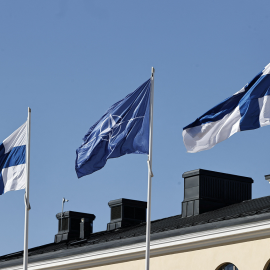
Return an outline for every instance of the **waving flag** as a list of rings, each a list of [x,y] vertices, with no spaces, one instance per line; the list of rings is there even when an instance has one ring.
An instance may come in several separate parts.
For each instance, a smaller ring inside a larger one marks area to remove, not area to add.
[[[270,64],[268,64],[254,79],[239,91],[216,106],[204,114],[192,123],[183,129],[183,140],[187,150],[187,152],[192,153],[210,149],[220,142],[228,138],[237,132],[248,130],[256,129],[270,124]]]
[[[83,144],[77,149],[76,154],[77,155],[75,167],[78,178],[92,173],[104,167],[108,159],[119,157],[123,155],[132,153],[139,154],[148,154],[149,150],[149,122],[150,90],[151,80],[149,79],[133,92],[110,107],[106,113],[91,127],[83,139]]]
[[[0,146],[0,165],[1,169],[0,178],[0,195],[7,192],[7,191],[24,189],[26,185],[26,155],[27,127],[27,123],[25,123],[14,132],[6,139],[3,142]]]

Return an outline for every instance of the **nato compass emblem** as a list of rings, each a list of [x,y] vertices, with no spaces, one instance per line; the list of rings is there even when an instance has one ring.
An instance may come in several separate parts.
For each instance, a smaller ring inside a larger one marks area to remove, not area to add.
[[[129,119],[128,121],[123,121],[122,117],[116,115],[112,115],[110,114],[108,118],[105,119],[102,123],[100,127],[100,131],[99,135],[101,138],[101,139],[109,142],[109,146],[112,151],[115,150],[111,148],[111,143],[113,143],[114,139],[118,136],[121,130],[121,125],[127,122],[127,125],[136,119],[140,118],[144,118],[144,116],[141,116]],[[116,147],[116,146],[117,145],[113,146]]]
[[[109,141],[109,143],[120,133],[122,121],[122,117],[115,115],[109,115],[109,117],[102,122],[100,129],[100,133],[99,135],[102,139],[103,140]]]

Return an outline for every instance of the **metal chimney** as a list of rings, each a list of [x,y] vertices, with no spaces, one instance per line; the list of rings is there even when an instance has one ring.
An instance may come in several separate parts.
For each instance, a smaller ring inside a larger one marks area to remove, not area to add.
[[[62,213],[59,213],[55,216],[58,220],[58,232],[55,236],[55,238],[54,242],[57,243],[63,241],[78,239],[83,237],[84,238],[88,237],[93,231],[93,222],[95,218],[95,215],[91,214],[84,213],[71,211],[67,211],[63,213],[63,217],[61,219]],[[80,224],[83,223],[83,225]]]
[[[110,223],[107,224],[107,230],[112,230],[118,228],[130,226],[139,224],[143,222],[146,222],[146,216],[147,202],[127,199],[121,198],[122,199],[113,200],[108,203],[108,204],[111,209],[111,219]]]
[[[184,179],[184,199],[182,203],[182,217],[186,217],[193,216],[217,209],[246,200],[251,200],[251,186],[253,182],[252,178],[229,174],[200,169],[191,171],[185,172],[182,176]]]

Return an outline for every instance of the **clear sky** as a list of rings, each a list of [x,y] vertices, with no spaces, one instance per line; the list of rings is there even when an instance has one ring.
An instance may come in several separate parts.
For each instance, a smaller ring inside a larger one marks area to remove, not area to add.
[[[147,155],[129,155],[108,161],[104,169],[77,180],[75,172],[75,150],[80,146],[83,137],[91,125],[95,123],[112,104],[126,96],[150,77],[152,65],[156,68],[155,79],[153,157],[152,220],[180,214],[183,197],[183,185],[182,172],[200,168],[252,177],[254,181],[253,188],[253,198],[270,195],[270,186],[263,176],[270,173],[269,155],[270,151],[270,126],[238,133],[210,150],[194,154],[187,154],[182,139],[182,128],[223,100],[238,91],[270,62],[269,38],[270,1],[207,1],[168,1],[68,0],[20,1],[6,0],[0,2],[0,83],[1,99],[0,114],[1,120],[0,143],[27,120],[27,106],[32,107],[32,121],[30,199],[29,248],[53,242],[57,229],[56,214],[61,211],[61,197],[69,198],[64,209],[95,214],[94,231],[105,230],[110,218],[108,202],[114,199],[123,198],[147,200]],[[0,197],[1,234],[0,255],[23,250],[24,212],[24,190],[7,193]]]

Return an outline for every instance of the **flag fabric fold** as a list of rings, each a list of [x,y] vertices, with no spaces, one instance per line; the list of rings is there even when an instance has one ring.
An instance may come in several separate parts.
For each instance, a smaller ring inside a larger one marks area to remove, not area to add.
[[[137,154],[148,154],[149,148],[149,123],[150,101],[150,90],[151,80],[149,79],[134,91],[110,107],[107,111],[89,130],[83,139],[83,144],[77,149],[76,154],[75,170],[79,178],[92,173],[104,167],[109,158],[116,158],[126,154],[134,153]]]
[[[26,184],[26,152],[27,130],[27,123],[25,123],[20,127],[7,138],[3,142],[0,146],[0,195],[9,191],[13,190],[17,190],[24,189]]]
[[[183,140],[187,150],[187,152],[192,153],[210,149],[218,143],[223,141],[237,132],[248,130],[256,129],[270,124],[270,63],[245,86],[239,91],[208,111],[189,125],[183,128]]]

